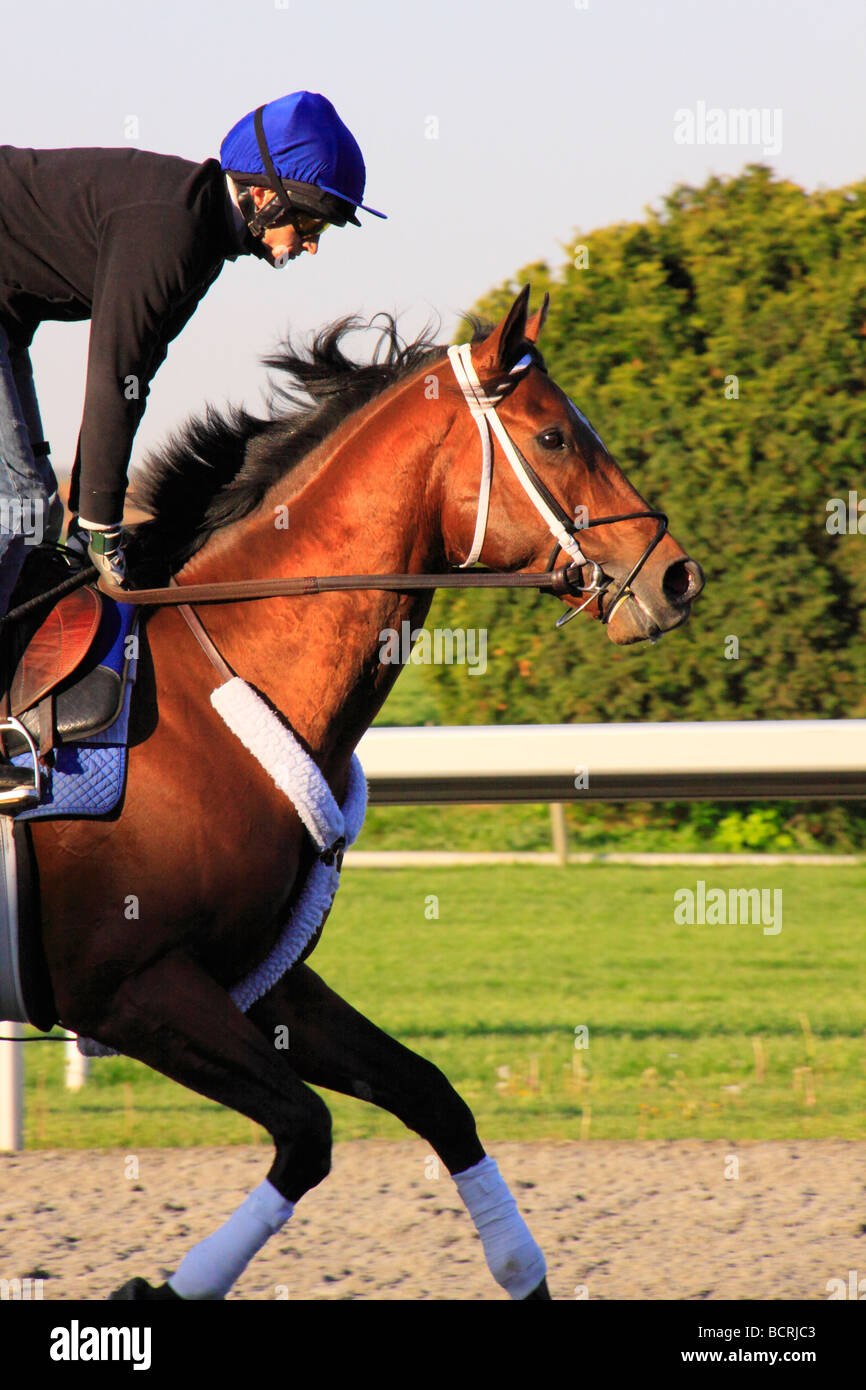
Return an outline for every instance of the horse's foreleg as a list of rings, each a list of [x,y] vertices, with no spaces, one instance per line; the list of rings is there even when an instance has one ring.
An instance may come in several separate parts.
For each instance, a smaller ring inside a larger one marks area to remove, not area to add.
[[[305,1082],[366,1100],[388,1111],[429,1142],[446,1165],[478,1230],[493,1277],[516,1299],[547,1298],[544,1257],[530,1233],[494,1161],[482,1149],[470,1109],[438,1068],[383,1032],[328,987],[306,964],[296,966],[248,1012],[267,1038],[274,1039],[276,1029],[288,1029],[288,1049],[294,1071]]]
[[[235,1006],[228,994],[189,957],[177,950],[129,978],[97,1009],[92,1002],[77,1007],[74,995],[60,1005],[65,1025],[141,1061],[192,1090],[244,1114],[269,1130],[277,1150],[268,1176],[220,1230],[189,1252],[165,1289],[156,1292],[141,1280],[135,1280],[115,1297],[141,1299],[155,1296],[200,1299],[222,1298],[264,1242],[290,1218],[295,1201],[324,1178],[330,1170],[331,1120],[325,1103],[300,1080],[284,1052],[276,1050]]]

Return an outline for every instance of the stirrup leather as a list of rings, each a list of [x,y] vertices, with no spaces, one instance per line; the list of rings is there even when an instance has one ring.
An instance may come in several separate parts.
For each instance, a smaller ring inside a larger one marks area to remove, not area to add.
[[[15,814],[39,805],[41,800],[41,772],[36,745],[28,730],[16,717],[10,715],[0,720],[0,740],[4,733],[14,733],[25,742],[32,765],[33,778],[32,785],[25,784],[13,791],[5,801],[0,801],[0,814]]]

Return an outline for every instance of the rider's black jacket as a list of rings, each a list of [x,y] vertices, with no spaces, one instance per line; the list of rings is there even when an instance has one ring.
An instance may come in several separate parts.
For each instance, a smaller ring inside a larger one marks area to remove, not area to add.
[[[13,346],[27,347],[42,320],[91,320],[85,404],[69,504],[88,520],[107,525],[120,519],[134,434],[144,413],[150,383],[174,337],[180,332],[225,262],[251,250],[249,239],[239,241],[223,171],[215,158],[200,164],[130,148],[37,150],[0,146],[0,320]]]

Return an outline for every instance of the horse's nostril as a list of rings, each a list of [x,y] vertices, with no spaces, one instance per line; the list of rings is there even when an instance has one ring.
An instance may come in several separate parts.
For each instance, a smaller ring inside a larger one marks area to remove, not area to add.
[[[690,562],[682,560],[670,565],[665,574],[663,582],[663,592],[668,600],[675,603],[682,603],[691,596],[692,588],[693,572]]]

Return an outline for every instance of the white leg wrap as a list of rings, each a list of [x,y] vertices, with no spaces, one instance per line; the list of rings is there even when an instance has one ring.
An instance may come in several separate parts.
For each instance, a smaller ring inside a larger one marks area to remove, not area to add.
[[[244,1202],[222,1227],[195,1247],[185,1256],[178,1269],[168,1282],[173,1291],[182,1298],[190,1300],[222,1300],[253,1257],[273,1234],[288,1220],[294,1209],[294,1204],[281,1196],[269,1181],[265,1180]]]
[[[515,1299],[523,1299],[539,1285],[546,1274],[546,1261],[517,1208],[516,1203],[500,1173],[494,1159],[486,1155],[478,1164],[454,1176],[455,1183],[480,1236],[488,1265],[496,1281]]]

